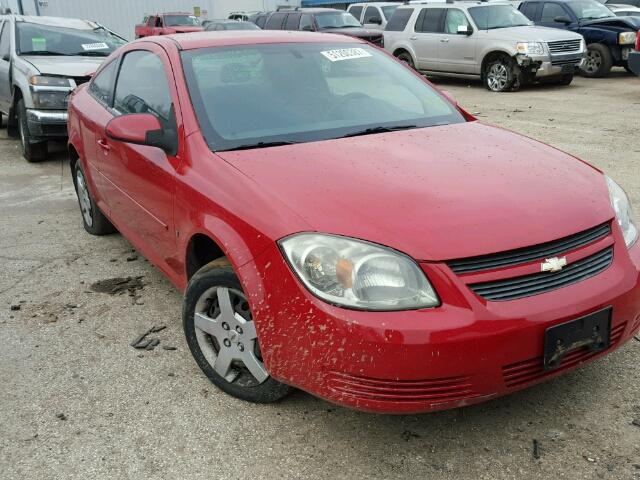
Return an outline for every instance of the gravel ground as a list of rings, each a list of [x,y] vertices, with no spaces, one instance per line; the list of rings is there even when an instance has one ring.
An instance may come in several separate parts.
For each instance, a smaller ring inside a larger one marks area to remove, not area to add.
[[[238,401],[217,391],[198,370],[183,340],[180,318],[181,294],[119,235],[97,238],[84,233],[63,151],[42,164],[29,164],[20,157],[17,142],[0,130],[0,411],[0,479],[60,479],[313,478],[358,479],[431,478],[460,479],[553,478],[640,479],[640,428],[632,420],[640,421],[640,342],[632,341],[612,355],[555,380],[479,406],[420,416],[384,416],[361,413],[337,407],[299,392],[277,405],[259,406]],[[611,78],[599,80],[578,79],[569,87],[534,87],[512,94],[491,94],[478,84],[452,80],[438,82],[480,119],[516,130],[586,159],[620,181],[640,209],[640,145],[637,141],[640,124],[640,79],[618,72]],[[116,277],[142,277],[143,289],[116,295],[92,292],[93,282]],[[152,335],[162,342],[153,352],[134,350],[129,344],[139,334],[160,323],[168,328]],[[539,459],[533,458],[534,439],[539,444]]]

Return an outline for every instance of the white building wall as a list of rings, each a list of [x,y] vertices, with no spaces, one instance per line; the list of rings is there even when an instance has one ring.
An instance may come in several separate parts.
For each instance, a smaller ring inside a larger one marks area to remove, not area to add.
[[[302,0],[22,0],[23,9],[25,14],[30,15],[36,14],[72,18],[82,18],[95,21],[103,25],[128,39],[133,39],[135,24],[140,23],[145,15],[166,12],[194,12],[194,7],[199,7],[203,18],[215,19],[220,18],[226,18],[231,12],[242,11],[246,12],[274,10],[278,7],[293,7],[300,6]],[[0,0],[0,5],[9,7],[17,13],[18,0]]]

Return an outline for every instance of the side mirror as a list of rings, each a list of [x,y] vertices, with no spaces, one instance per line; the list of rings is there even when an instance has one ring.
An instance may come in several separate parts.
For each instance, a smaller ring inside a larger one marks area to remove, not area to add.
[[[461,35],[465,35],[469,36],[470,35],[474,32],[473,31],[468,25],[459,25],[457,28],[457,34]]]
[[[558,16],[553,19],[553,21],[556,23],[561,23],[567,25],[571,24],[572,23],[571,19],[566,16]]]
[[[10,55],[9,53],[5,53],[2,57],[2,60],[5,61],[9,62],[10,60]]]
[[[367,23],[382,25],[382,18],[380,17],[371,17]]]
[[[303,26],[301,30],[304,31],[313,31],[313,27],[310,25],[306,25],[304,26]]]
[[[177,151],[178,144],[177,131],[163,128],[158,118],[151,114],[145,113],[143,114],[129,114],[116,117],[109,122],[106,127],[106,133],[107,137],[113,140],[132,144],[150,146],[162,149],[168,154],[175,155]]]

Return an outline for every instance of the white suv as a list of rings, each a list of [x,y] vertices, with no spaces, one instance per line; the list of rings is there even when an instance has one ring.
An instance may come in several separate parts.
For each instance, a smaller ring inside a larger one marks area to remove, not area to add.
[[[366,28],[372,30],[384,31],[386,26],[394,11],[400,4],[397,2],[370,2],[366,3],[359,3],[351,4],[347,11],[353,15]]]
[[[545,78],[566,85],[570,84],[577,69],[583,64],[586,53],[586,45],[581,35],[565,30],[534,26],[526,17],[507,2],[488,2],[467,1],[450,3],[409,4],[398,7],[389,21],[384,34],[384,48],[414,68],[426,74],[442,76],[463,76],[482,79],[489,90],[500,92],[518,89],[521,84]]]

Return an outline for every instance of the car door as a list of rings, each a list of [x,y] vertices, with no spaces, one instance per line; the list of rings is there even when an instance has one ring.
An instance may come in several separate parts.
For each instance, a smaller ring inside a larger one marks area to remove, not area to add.
[[[378,31],[382,30],[383,16],[381,10],[376,6],[371,5],[366,7],[363,18],[362,23],[365,28]]]
[[[104,130],[98,142],[98,147],[106,152],[106,159],[101,163],[102,171],[110,190],[108,201],[112,217],[120,220],[129,230],[129,235],[137,237],[154,252],[159,260],[164,261],[175,253],[175,238],[173,214],[173,200],[175,173],[180,161],[179,154],[169,155],[159,148],[116,141],[108,138]],[[164,128],[177,130],[180,115],[175,88],[167,79],[172,77],[170,63],[163,50],[158,46],[149,46],[144,49],[127,51],[122,58],[114,92],[113,111],[115,115],[149,113],[156,116]]]
[[[472,33],[469,35],[457,32],[460,27],[466,27],[467,31],[471,31],[471,24],[464,11],[456,8],[450,8],[446,10],[444,21],[444,32],[439,36],[438,49],[438,70],[448,72],[467,74],[472,74],[476,73],[476,51],[477,37]]]
[[[572,18],[571,14],[561,3],[551,2],[544,2],[542,8],[540,15],[540,19],[537,23],[538,25],[555,28],[567,29],[569,25],[565,22],[557,22],[556,19],[563,17],[568,19]]]
[[[414,27],[414,33],[409,37],[413,44],[416,57],[416,67],[421,70],[437,70],[438,57],[438,48],[439,38],[442,32],[442,18],[446,9],[440,8],[423,8],[419,14]]]
[[[4,21],[0,20],[0,112],[8,113],[11,102],[11,50],[10,31],[11,25],[8,19]]]

